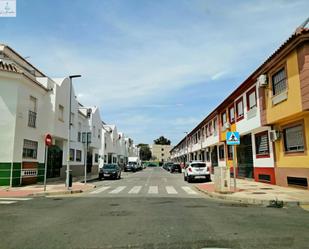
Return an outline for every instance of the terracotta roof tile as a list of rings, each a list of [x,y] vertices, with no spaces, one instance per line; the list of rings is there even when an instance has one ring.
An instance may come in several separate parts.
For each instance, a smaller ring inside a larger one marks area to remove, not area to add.
[[[7,63],[0,60],[0,70],[6,71],[19,73],[20,72],[17,68],[17,67],[10,63]]]

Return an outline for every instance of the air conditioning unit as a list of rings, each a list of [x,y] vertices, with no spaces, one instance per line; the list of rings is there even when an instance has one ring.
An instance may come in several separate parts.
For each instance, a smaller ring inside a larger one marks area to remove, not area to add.
[[[269,134],[270,136],[270,140],[273,142],[279,139],[280,139],[280,131],[274,130],[270,130]]]
[[[226,130],[230,128],[230,123],[226,122],[223,126],[224,130]]]
[[[257,80],[257,83],[258,87],[266,87],[268,86],[267,75],[263,74],[259,76]]]

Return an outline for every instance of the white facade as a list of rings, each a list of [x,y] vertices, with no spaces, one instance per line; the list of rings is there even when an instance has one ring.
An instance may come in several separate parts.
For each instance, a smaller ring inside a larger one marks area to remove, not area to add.
[[[52,79],[45,75],[10,48],[0,44],[0,108],[1,112],[0,121],[0,170],[0,185],[8,185],[9,180],[14,185],[21,183],[27,184],[28,180],[34,181],[33,179],[40,181],[42,177],[42,171],[45,161],[45,135],[50,134],[53,139],[53,144],[49,149],[49,164],[48,177],[64,177],[68,159],[73,176],[83,175],[85,162],[89,173],[98,174],[99,158],[111,156],[113,162],[118,163],[120,158],[123,163],[133,150],[133,142],[127,144],[130,139],[126,138],[123,133],[118,133],[116,126],[103,124],[99,108],[95,107],[83,107],[76,98],[74,88],[69,77],[57,79]],[[90,133],[91,141],[87,146],[82,140],[83,133]],[[70,134],[70,153],[68,156],[68,141],[69,119],[71,119]],[[13,172],[8,180],[8,170]],[[22,177],[29,174],[28,179]]]

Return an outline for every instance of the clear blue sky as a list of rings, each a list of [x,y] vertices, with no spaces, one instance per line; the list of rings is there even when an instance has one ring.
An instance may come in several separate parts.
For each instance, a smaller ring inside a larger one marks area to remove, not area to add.
[[[17,18],[0,18],[1,35],[0,42],[8,44],[23,56],[30,56],[29,61],[51,77],[60,77],[72,74],[82,74],[82,78],[75,80],[74,84],[80,102],[86,105],[95,105],[100,107],[103,119],[107,123],[116,124],[119,130],[132,137],[136,143],[142,142],[149,143],[161,135],[167,136],[175,145],[184,135],[183,131],[190,131],[275,50],[279,47],[308,16],[309,4],[308,0],[278,0],[244,1],[170,0],[17,0]]]

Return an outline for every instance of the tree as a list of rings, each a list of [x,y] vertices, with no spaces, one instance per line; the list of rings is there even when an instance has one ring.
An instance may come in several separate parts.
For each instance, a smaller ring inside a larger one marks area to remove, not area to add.
[[[147,161],[151,159],[152,154],[148,144],[139,144],[136,146],[138,146],[140,150],[139,155],[140,153],[140,159],[143,161]]]
[[[154,140],[154,144],[163,145],[170,145],[171,143],[172,142],[163,136],[160,136],[158,139]]]

